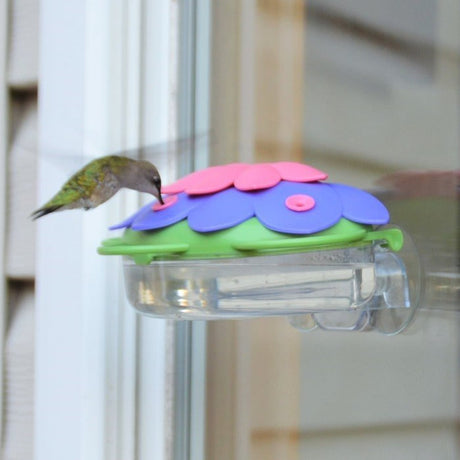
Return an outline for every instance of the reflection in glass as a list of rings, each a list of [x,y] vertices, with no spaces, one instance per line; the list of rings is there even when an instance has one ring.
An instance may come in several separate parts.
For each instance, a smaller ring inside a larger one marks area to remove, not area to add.
[[[460,458],[457,438],[459,369],[458,364],[459,331],[456,312],[459,308],[459,212],[458,159],[460,132],[460,74],[459,11],[456,2],[421,0],[391,0],[383,2],[324,0],[269,0],[213,2],[212,15],[211,97],[210,106],[211,132],[220,148],[212,150],[211,163],[218,164],[236,161],[303,161],[330,174],[330,180],[372,190],[389,206],[393,222],[409,232],[417,246],[425,273],[425,294],[422,307],[407,332],[390,338],[376,333],[299,333],[281,319],[264,319],[208,323],[206,406],[206,458],[214,459],[397,458]]]

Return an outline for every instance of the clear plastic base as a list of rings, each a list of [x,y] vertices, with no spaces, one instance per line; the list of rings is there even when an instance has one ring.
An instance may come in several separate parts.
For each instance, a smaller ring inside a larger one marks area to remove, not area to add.
[[[126,257],[124,264],[125,278],[129,301],[140,313],[156,317],[180,319],[236,319],[267,316],[287,316],[293,326],[305,330],[320,328],[326,330],[366,330],[374,328],[386,334],[394,334],[405,328],[412,317],[419,300],[421,274],[411,246],[397,255],[375,243],[361,247],[290,254],[227,259],[191,260],[170,260],[156,261],[147,266],[137,265]],[[411,268],[408,272],[404,258]]]

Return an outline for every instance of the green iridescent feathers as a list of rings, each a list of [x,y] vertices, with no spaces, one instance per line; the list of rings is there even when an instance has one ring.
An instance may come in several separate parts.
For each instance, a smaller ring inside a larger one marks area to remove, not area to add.
[[[135,161],[129,158],[114,155],[110,155],[92,161],[73,175],[63,186],[59,192],[44,205],[32,213],[31,216],[34,220],[57,210],[77,208],[91,209],[112,196],[118,190],[118,177],[130,162]],[[106,188],[106,193],[107,197],[103,196]]]

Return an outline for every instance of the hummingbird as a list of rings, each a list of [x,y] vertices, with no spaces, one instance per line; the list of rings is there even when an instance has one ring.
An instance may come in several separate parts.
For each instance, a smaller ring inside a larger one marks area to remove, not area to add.
[[[127,188],[154,195],[160,203],[164,204],[161,194],[161,177],[156,167],[150,162],[143,160],[137,160],[123,156],[110,155],[93,160],[77,172],[64,184],[59,192],[40,208],[33,212],[31,216],[33,220],[37,219],[52,212],[80,208],[87,210],[94,208],[105,202],[118,192],[122,188]]]

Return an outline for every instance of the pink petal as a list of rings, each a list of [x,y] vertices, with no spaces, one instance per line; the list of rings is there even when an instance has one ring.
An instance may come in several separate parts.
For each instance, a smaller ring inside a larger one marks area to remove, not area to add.
[[[190,174],[172,184],[162,187],[162,193],[169,194],[175,194],[184,191],[188,194],[193,195],[197,195],[214,193],[225,189],[231,186],[237,176],[242,170],[246,169],[249,165],[242,163],[233,163],[233,164],[211,167]]]
[[[188,186],[192,184],[194,179],[192,178],[197,174],[196,172],[188,175],[180,179],[173,183],[166,186],[162,186],[161,189],[162,194],[168,194],[172,195],[180,193],[184,191]]]
[[[176,195],[170,195],[172,196],[168,196],[164,199],[164,203],[163,206],[160,202],[156,202],[151,208],[155,211],[160,211],[165,209],[171,206],[178,201],[178,196]]]
[[[242,163],[234,163],[226,165],[210,167],[206,169],[194,173],[193,181],[186,187],[185,192],[190,195],[198,195],[214,193],[225,189],[233,185],[236,177],[243,171],[249,167],[249,165]]]
[[[234,183],[236,188],[242,191],[246,191],[266,189],[272,187],[281,181],[281,177],[278,171],[268,163],[263,164],[258,164],[252,165],[239,174]]]
[[[307,211],[311,209],[315,206],[315,202],[314,198],[308,195],[304,194],[295,194],[290,196],[286,198],[285,203],[286,207],[291,210],[296,212],[300,212]]]
[[[310,166],[299,163],[293,162],[277,162],[271,164],[279,173],[283,180],[295,182],[312,182],[327,179],[328,175],[325,173]]]

